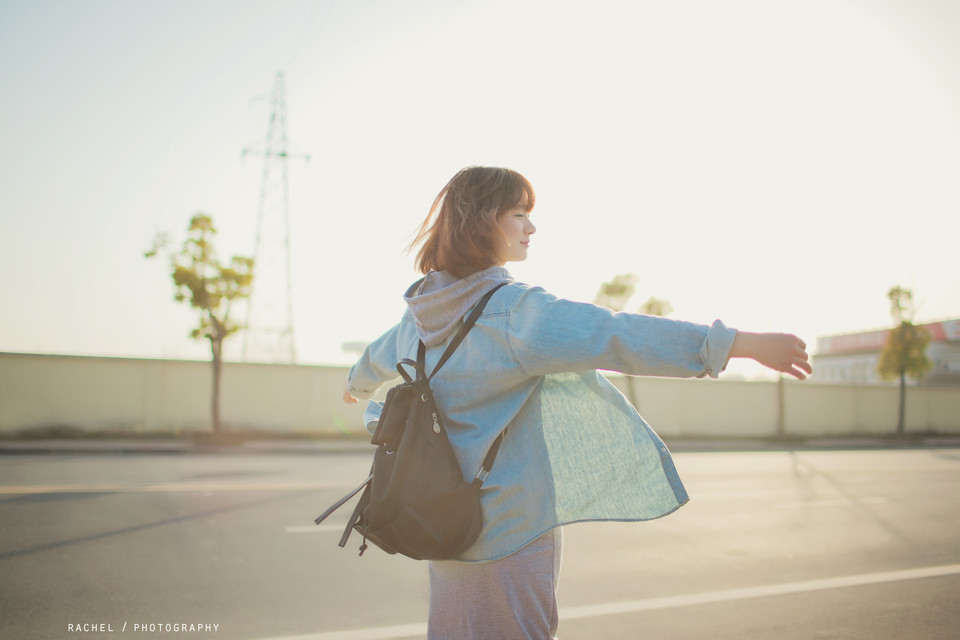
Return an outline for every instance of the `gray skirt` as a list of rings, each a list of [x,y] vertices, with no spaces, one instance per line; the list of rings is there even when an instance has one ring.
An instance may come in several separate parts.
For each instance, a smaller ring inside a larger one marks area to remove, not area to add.
[[[555,640],[558,626],[557,589],[561,565],[562,535],[560,528],[555,528],[506,558],[488,562],[471,563],[455,561],[429,561],[430,593],[428,625],[428,640]]]

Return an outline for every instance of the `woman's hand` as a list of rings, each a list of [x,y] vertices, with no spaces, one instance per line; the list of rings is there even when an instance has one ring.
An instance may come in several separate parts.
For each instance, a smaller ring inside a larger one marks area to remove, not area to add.
[[[349,380],[344,380],[343,397],[343,401],[347,404],[355,404],[359,402],[359,400],[357,397],[353,396],[349,389]]]
[[[730,352],[730,357],[745,357],[753,359],[770,369],[791,375],[803,381],[812,371],[804,341],[794,335],[777,333],[760,333],[738,332]]]

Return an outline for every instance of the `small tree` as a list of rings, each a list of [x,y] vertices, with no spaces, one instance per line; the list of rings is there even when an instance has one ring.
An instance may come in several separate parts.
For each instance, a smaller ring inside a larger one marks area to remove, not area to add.
[[[189,334],[196,340],[209,340],[212,354],[213,378],[211,405],[212,428],[215,435],[221,435],[220,402],[223,344],[226,338],[240,330],[242,326],[233,322],[230,317],[231,304],[234,300],[248,298],[251,292],[253,276],[253,259],[234,255],[228,265],[223,265],[216,256],[212,241],[216,231],[211,216],[199,212],[189,221],[188,236],[179,254],[165,250],[168,242],[162,235],[158,235],[152,248],[144,254],[149,259],[163,251],[169,255],[172,271],[171,275],[176,289],[175,300],[179,302],[187,302],[200,312],[200,324]]]
[[[611,281],[602,284],[594,300],[595,304],[606,307],[615,312],[623,311],[634,294],[639,277],[631,273],[616,275]],[[666,316],[673,310],[668,301],[650,297],[640,308],[640,312],[647,315]],[[631,404],[639,410],[639,405],[634,386],[634,376],[626,375],[626,395]]]
[[[636,275],[627,273],[615,276],[611,281],[602,284],[594,300],[595,304],[609,308],[616,312],[623,311],[628,301],[633,295],[635,291],[635,286],[639,278]]]
[[[651,297],[641,305],[640,309],[641,313],[648,315],[664,317],[670,314],[673,310],[672,306],[667,300]]]
[[[878,362],[877,371],[880,377],[885,380],[893,380],[899,378],[899,400],[897,434],[902,435],[905,430],[906,376],[919,380],[933,367],[925,352],[930,340],[930,334],[925,328],[913,325],[912,291],[898,286],[890,289],[887,295],[891,304],[891,314],[897,324],[890,332]]]

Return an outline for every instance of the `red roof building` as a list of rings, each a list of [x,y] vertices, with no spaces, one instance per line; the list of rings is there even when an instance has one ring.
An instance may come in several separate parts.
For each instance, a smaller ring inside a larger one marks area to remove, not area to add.
[[[831,382],[851,384],[876,384],[883,383],[876,371],[879,358],[891,329],[883,329],[862,332],[818,337],[816,350],[813,356],[814,376],[810,379],[822,382]],[[931,340],[926,353],[933,364],[932,370],[918,383],[923,384],[960,384],[960,318],[919,325],[929,330]],[[916,383],[908,378],[910,384]]]

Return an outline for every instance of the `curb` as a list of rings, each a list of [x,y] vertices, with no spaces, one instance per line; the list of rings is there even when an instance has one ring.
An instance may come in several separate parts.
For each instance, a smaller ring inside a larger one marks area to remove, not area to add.
[[[197,454],[214,454],[251,455],[289,453],[306,454],[357,453],[373,452],[373,448],[367,440],[320,441],[304,440],[257,440],[234,444],[217,444],[184,440],[132,440],[114,439],[109,440],[58,439],[54,440],[20,440],[0,441],[0,455],[15,454],[53,454],[57,455],[78,454],[172,454],[176,455]]]
[[[367,439],[345,440],[253,440],[235,444],[216,444],[188,440],[90,439],[51,439],[47,440],[0,440],[0,455],[108,455],[112,454],[171,455],[250,455],[273,454],[361,454],[372,453],[374,449]],[[816,450],[889,450],[941,448],[960,448],[960,436],[931,436],[910,438],[816,438],[792,440],[664,438],[671,452],[763,452]]]

